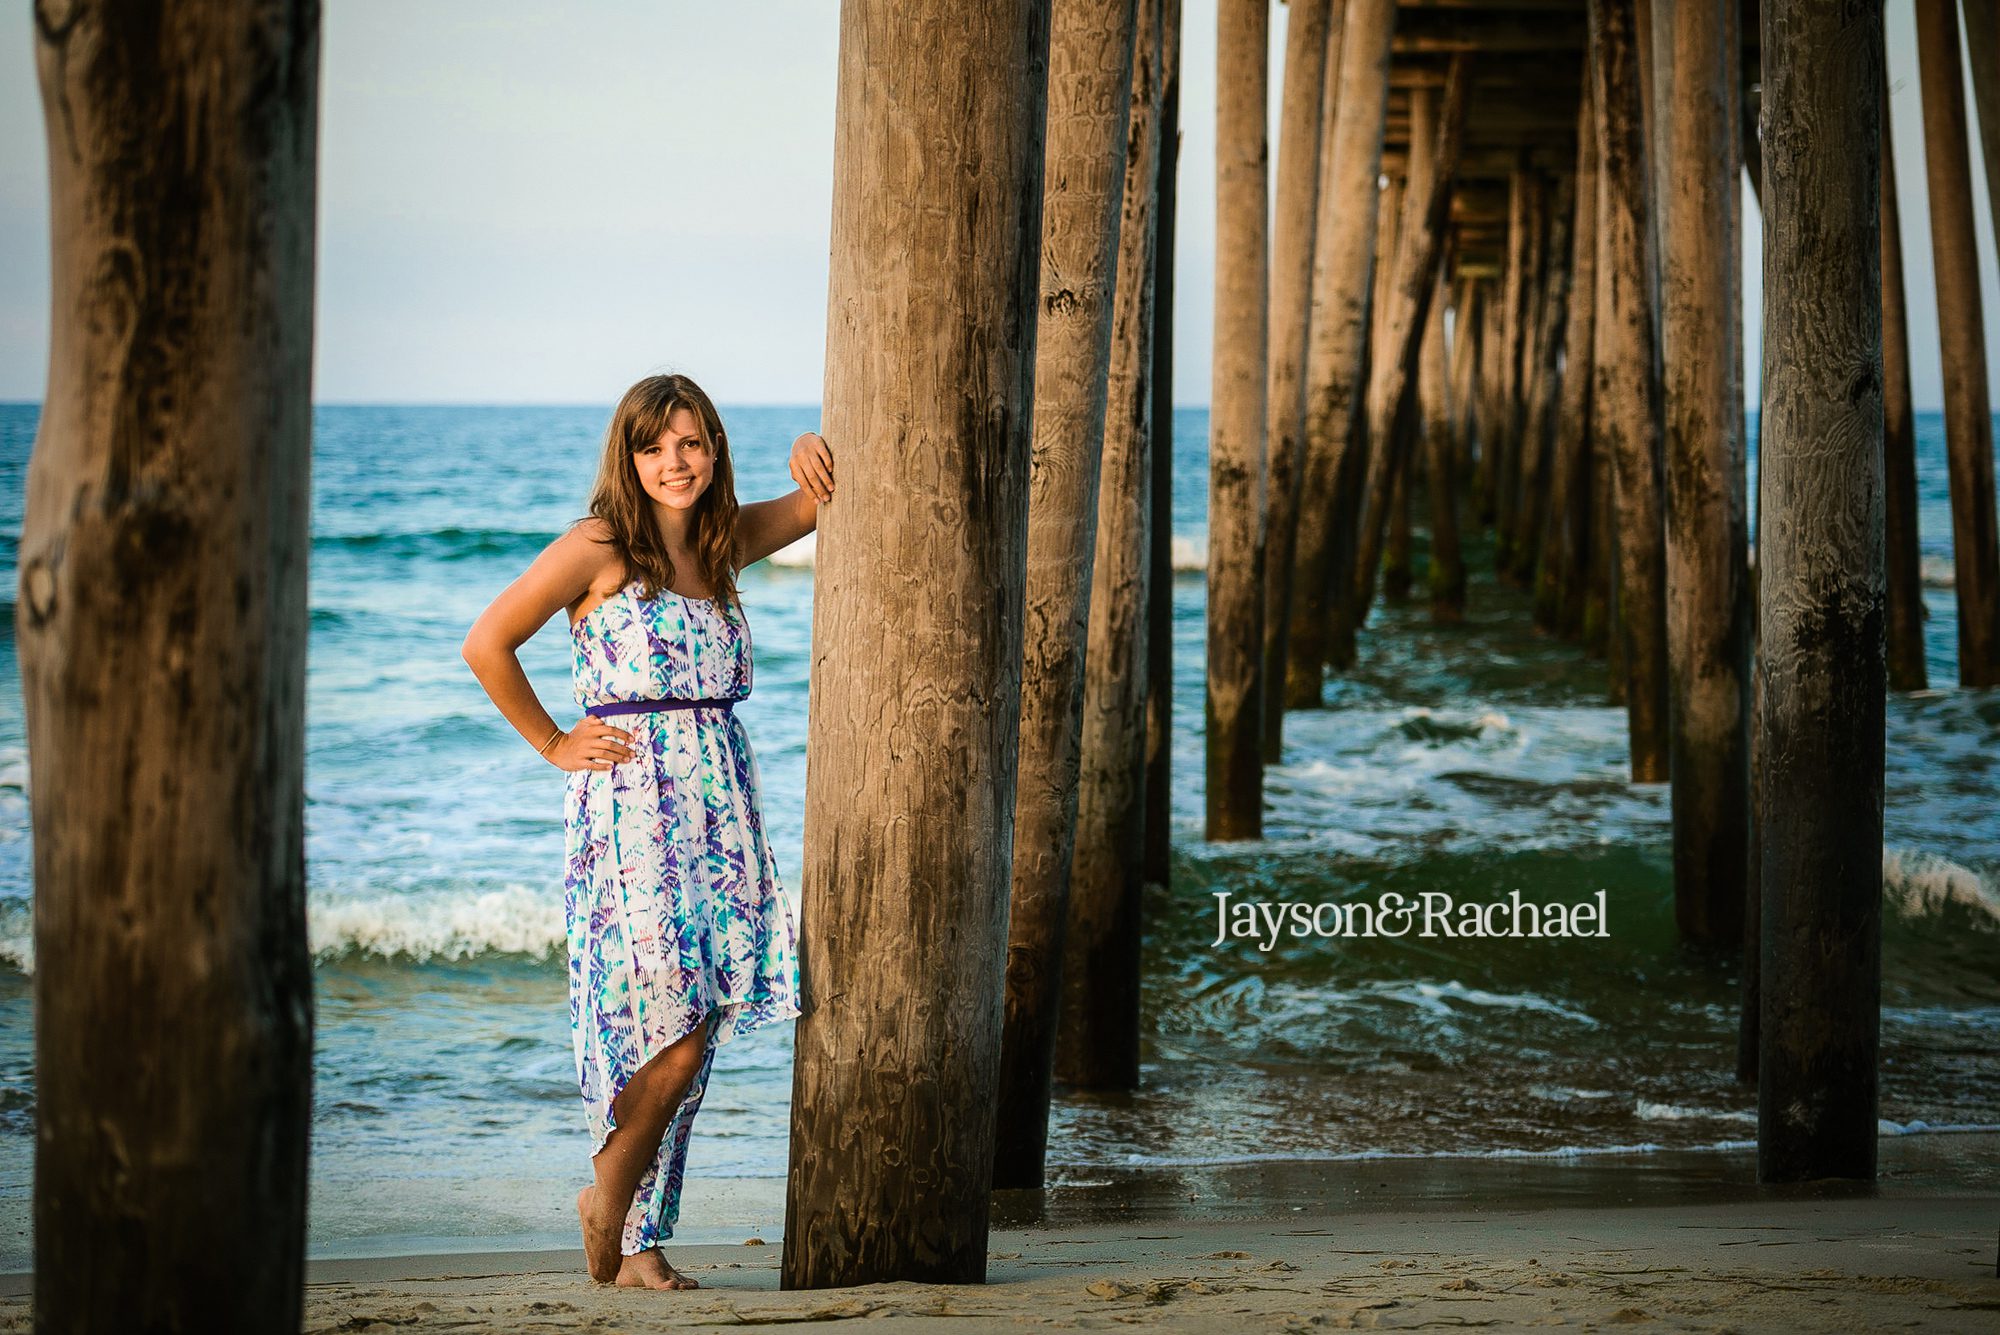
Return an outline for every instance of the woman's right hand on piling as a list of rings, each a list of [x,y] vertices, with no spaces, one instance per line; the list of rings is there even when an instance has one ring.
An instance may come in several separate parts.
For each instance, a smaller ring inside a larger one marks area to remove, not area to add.
[[[587,715],[549,750],[548,757],[558,768],[567,771],[608,771],[614,764],[633,759],[636,755],[631,733]]]

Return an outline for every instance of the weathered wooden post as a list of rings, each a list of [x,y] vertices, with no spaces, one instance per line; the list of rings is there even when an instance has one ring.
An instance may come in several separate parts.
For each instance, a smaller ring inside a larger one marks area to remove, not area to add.
[[[1267,425],[1268,261],[1268,0],[1222,0],[1218,15],[1217,149],[1217,246],[1208,513],[1205,832],[1210,841],[1261,838],[1263,773],[1261,696],[1264,580],[1263,521]],[[1323,54],[1324,33],[1307,33],[1305,47]],[[1317,88],[1303,113],[1308,121],[1317,114]]]
[[[1423,336],[1421,352],[1421,392],[1425,455],[1428,466],[1428,502],[1431,542],[1427,574],[1431,617],[1435,624],[1455,624],[1463,620],[1465,583],[1456,512],[1456,433],[1453,423],[1458,404],[1453,394],[1445,331],[1449,296],[1442,264]]]
[[[1156,442],[1151,373],[1162,76],[1169,0],[1141,0],[1136,38],[1114,309],[1114,321],[1088,633],[1076,842],[1054,1066],[1056,1078],[1084,1087],[1131,1087],[1138,1077],[1140,902],[1143,886],[1150,595],[1153,448],[1166,446],[1164,422]]]
[[[1580,640],[1587,652],[1607,658],[1609,702],[1622,705],[1625,697],[1623,659],[1613,627],[1618,564],[1616,536],[1619,513],[1616,486],[1616,463],[1609,434],[1596,425],[1607,406],[1597,398],[1598,364],[1610,355],[1611,341],[1605,314],[1610,298],[1609,251],[1604,220],[1610,198],[1602,157],[1602,125],[1592,128],[1598,141],[1595,284],[1590,361],[1592,429],[1589,438],[1592,519],[1587,573]],[[1592,114],[1598,116],[1595,43],[1589,53]]]
[[[1562,379],[1550,478],[1547,522],[1542,526],[1534,589],[1534,621],[1545,630],[1574,636],[1580,628],[1588,542],[1591,357],[1595,338],[1597,163],[1594,111],[1587,78],[1579,102],[1578,136],[1568,300],[1564,334],[1566,363]]]
[[[1683,940],[1734,953],[1741,948],[1748,869],[1750,616],[1745,446],[1736,429],[1743,390],[1733,377],[1739,241],[1732,223],[1732,198],[1740,188],[1736,115],[1737,44],[1726,39],[1730,0],[1681,0],[1667,17],[1669,42],[1655,68],[1672,65],[1660,154],[1675,197],[1664,227],[1662,332],[1665,368],[1666,552],[1671,744],[1671,791],[1676,919]]]
[[[1997,533],[1992,428],[1968,154],[1968,131],[1962,87],[1956,5],[1941,3],[1916,5],[1916,23],[1945,402],[1945,419],[1952,505],[1955,589],[1959,619],[1959,677],[1963,686],[2000,685],[2000,537]]]
[[[1284,606],[1290,594],[1306,415],[1305,373],[1322,163],[1329,157],[1338,89],[1325,75],[1330,46],[1337,56],[1338,37],[1331,0],[1299,0],[1288,19],[1271,268],[1268,448],[1266,458],[1261,683],[1261,753],[1265,763],[1278,763],[1282,751],[1283,667],[1288,625]]]
[[[1101,450],[1103,445],[1115,275],[1138,0],[1054,0],[1051,23],[1028,523],[1018,768],[994,1178],[995,1187],[1042,1186],[1056,1019],[1074,845],[1083,682]]]
[[[2000,6],[1974,1],[1963,5],[1965,49],[1979,122],[1989,197],[1989,209],[2000,208],[1995,202],[1996,193],[2000,193]]]
[[[1528,396],[1518,460],[1516,500],[1512,507],[1513,533],[1510,564],[1502,572],[1531,588],[1543,524],[1548,514],[1547,478],[1554,446],[1552,420],[1557,414],[1559,383],[1556,363],[1566,335],[1572,259],[1571,236],[1575,218],[1574,172],[1564,172],[1545,195],[1548,245],[1538,288],[1538,317],[1532,349],[1532,370],[1527,383]]]
[[[189,1],[163,26],[101,6],[37,12],[36,47],[50,170],[52,311],[48,383],[27,481],[15,623],[28,744],[34,857],[35,1030],[34,1303],[38,1330],[297,1330],[301,1317],[314,1004],[305,922],[303,786],[319,8],[310,2],[249,6]]]
[[[894,1280],[978,1282],[984,1279],[1000,1053],[1018,727],[1049,16],[1047,0],[961,6],[941,0],[848,0],[843,9],[836,120],[824,430],[844,451],[842,501],[821,514],[813,618],[801,953],[805,1011],[797,1023],[790,1164],[780,1283],[789,1290]]]
[[[1532,174],[1530,152],[1524,148],[1509,178],[1508,217],[1499,308],[1500,342],[1494,400],[1497,408],[1491,440],[1487,441],[1481,469],[1480,519],[1485,524],[1498,525],[1504,470],[1511,455],[1510,444],[1518,414],[1521,343],[1525,308],[1529,294],[1526,279],[1530,264],[1531,224],[1529,202]]]
[[[1889,687],[1900,692],[1927,688],[1927,666],[1925,657],[1913,400],[1910,377],[1907,316],[1898,203],[1884,72],[1885,101],[1881,115],[1881,239],[1883,307],[1885,523],[1887,594],[1886,656]]]
[[[1454,470],[1461,497],[1476,465],[1478,419],[1476,395],[1479,361],[1480,333],[1484,319],[1484,282],[1461,276],[1455,284],[1454,313],[1449,351],[1451,369],[1450,376],[1451,431],[1454,443]]]
[[[1393,427],[1385,431],[1377,408],[1378,370],[1388,355],[1382,350],[1388,335],[1386,324],[1396,272],[1399,224],[1407,185],[1401,176],[1388,175],[1377,199],[1376,254],[1371,264],[1370,333],[1363,351],[1361,380],[1363,388],[1354,435],[1335,481],[1333,517],[1335,531],[1328,572],[1334,593],[1329,606],[1330,626],[1326,639],[1324,668],[1342,671],[1355,663],[1357,626],[1352,588],[1362,525],[1368,509],[1371,462],[1379,452],[1386,457],[1404,444]]]
[[[1369,398],[1374,420],[1370,432],[1379,445],[1370,451],[1364,494],[1366,505],[1354,562],[1348,625],[1355,629],[1364,624],[1373,593],[1396,471],[1402,467],[1402,451],[1394,447],[1397,422],[1413,413],[1418,351],[1423,324],[1440,269],[1444,229],[1462,141],[1470,79],[1468,54],[1462,52],[1452,55],[1434,143],[1420,158],[1413,144],[1410,181],[1399,231],[1405,243],[1398,248],[1396,273],[1389,291],[1385,333]]]
[[[1765,244],[1765,320],[1759,590],[1762,672],[1762,934],[1758,1177],[1767,1182],[1828,1177],[1874,1178],[1876,1164],[1885,675],[1879,191],[1882,30],[1878,18],[1804,0],[1762,0]]]
[[[1166,888],[1170,882],[1173,597],[1172,532],[1174,285],[1177,179],[1180,138],[1180,45],[1179,0],[1169,0],[1162,36],[1163,79],[1154,254],[1155,318],[1152,326],[1151,415],[1160,447],[1150,451],[1151,517],[1149,574],[1148,578],[1144,881]]]
[[[1595,369],[1593,425],[1609,444],[1617,472],[1618,632],[1622,637],[1633,779],[1645,783],[1668,779],[1668,718],[1664,594],[1664,544],[1660,470],[1660,379],[1653,348],[1655,325],[1650,306],[1647,199],[1633,0],[1589,0],[1594,96],[1599,122],[1599,167],[1607,193],[1600,214],[1599,355]]]
[[[1285,707],[1319,708],[1335,604],[1333,563],[1338,532],[1335,510],[1337,483],[1351,467],[1349,456],[1362,442],[1361,406],[1377,215],[1377,192],[1388,95],[1388,72],[1396,11],[1395,0],[1347,0],[1336,80],[1341,99],[1330,177],[1322,182],[1322,226],[1315,249],[1314,293],[1307,361],[1307,425],[1287,641]]]

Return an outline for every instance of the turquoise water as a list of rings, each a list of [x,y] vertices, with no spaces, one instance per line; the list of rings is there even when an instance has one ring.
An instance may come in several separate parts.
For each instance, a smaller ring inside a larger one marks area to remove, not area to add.
[[[1673,938],[1665,789],[1627,782],[1623,712],[1603,706],[1604,666],[1532,630],[1522,596],[1483,577],[1491,552],[1475,543],[1469,624],[1438,631],[1419,606],[1384,606],[1362,637],[1356,669],[1327,687],[1328,708],[1291,717],[1284,763],[1269,772],[1266,841],[1212,846],[1200,838],[1206,412],[1175,413],[1174,884],[1148,901],[1142,1090],[1123,1096],[1063,1095],[1050,1139],[1057,1182],[1091,1182],[1093,1170],[1280,1157],[1640,1152],[1738,1143],[1754,1135],[1754,1094],[1732,1083],[1736,975],[1680,951]],[[316,1253],[573,1242],[568,1195],[587,1178],[588,1141],[572,1075],[562,963],[560,772],[536,758],[493,708],[457,654],[470,621],[584,505],[607,408],[323,407],[316,412],[306,786],[310,928],[319,967],[311,1245]],[[1885,1134],[2000,1121],[2000,693],[1943,690],[1890,700],[1882,1103]],[[27,777],[18,665],[0,654],[0,1270],[26,1263],[33,1121]],[[1443,890],[1462,900],[1503,898],[1517,888],[1531,901],[1607,902],[1608,937],[1582,940],[1294,939],[1216,944],[1215,894],[1314,903]],[[807,552],[749,570],[742,585],[756,640],[756,695],[742,708],[762,769],[766,820],[795,903],[800,862],[811,570]],[[723,1048],[690,1154],[692,1178],[750,1183],[748,1219],[776,1236],[791,1083],[789,1025]],[[1931,678],[1956,682],[1942,421],[1918,418]],[[792,435],[818,424],[809,406],[726,409],[744,500],[789,491],[784,455]],[[11,601],[34,407],[0,406],[0,588]],[[561,617],[522,648],[523,667],[558,720],[574,718]],[[683,1239],[740,1221],[691,1186]]]

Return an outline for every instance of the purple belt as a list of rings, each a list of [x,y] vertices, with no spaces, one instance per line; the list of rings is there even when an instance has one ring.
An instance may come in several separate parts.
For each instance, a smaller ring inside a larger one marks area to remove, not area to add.
[[[598,703],[586,707],[585,713],[601,717],[609,715],[717,707],[728,711],[736,700],[744,697],[720,698],[664,698]]]

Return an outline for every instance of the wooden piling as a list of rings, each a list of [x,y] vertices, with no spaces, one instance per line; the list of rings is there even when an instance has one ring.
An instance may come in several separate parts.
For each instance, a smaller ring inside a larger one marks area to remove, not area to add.
[[[1665,378],[1666,540],[1671,797],[1676,919],[1682,940],[1733,954],[1741,947],[1748,873],[1750,614],[1745,446],[1737,431],[1742,392],[1733,375],[1740,245],[1732,223],[1732,198],[1740,188],[1735,100],[1737,63],[1727,10],[1739,0],[1680,0],[1667,16],[1671,78],[1660,156],[1676,197],[1664,229],[1662,330]]]
[[[1042,1186],[1055,1029],[1075,834],[1082,695],[1119,229],[1130,104],[1137,0],[1053,0],[1049,76],[1027,541],[1025,611],[1011,887],[994,1187]]]
[[[1314,304],[1308,343],[1306,459],[1300,497],[1287,645],[1285,707],[1318,708],[1322,701],[1323,667],[1333,619],[1333,561],[1337,536],[1336,485],[1350,471],[1362,428],[1363,370],[1376,225],[1377,190],[1388,94],[1388,71],[1396,11],[1394,0],[1346,0],[1337,82],[1341,95],[1330,181],[1323,182],[1322,227],[1315,251]]]
[[[1162,36],[1163,84],[1154,253],[1155,317],[1152,328],[1151,411],[1158,447],[1150,452],[1151,482],[1150,572],[1148,585],[1144,881],[1162,888],[1170,887],[1173,598],[1172,530],[1174,287],[1177,181],[1180,140],[1180,0],[1168,0]]]
[[[1297,441],[1281,453],[1274,438],[1264,501],[1264,761],[1275,766],[1284,752],[1284,711],[1293,705],[1286,695],[1286,667],[1292,653],[1292,602],[1298,559],[1298,506],[1306,488],[1306,459],[1310,453],[1310,409],[1334,373],[1333,342],[1311,338],[1315,312],[1329,305],[1340,278],[1326,257],[1332,250],[1332,235],[1340,214],[1334,194],[1334,125],[1340,113],[1340,37],[1346,25],[1346,0],[1333,0],[1326,13],[1326,49],[1320,60],[1320,117],[1312,199],[1312,265],[1306,279],[1306,339],[1298,389],[1300,424]]]
[[[1664,540],[1660,470],[1660,381],[1654,349],[1655,323],[1650,307],[1646,163],[1642,135],[1637,36],[1632,0],[1590,0],[1593,82],[1599,137],[1599,170],[1607,192],[1600,213],[1599,357],[1595,369],[1593,425],[1609,444],[1617,472],[1618,619],[1626,682],[1632,778],[1640,782],[1664,782],[1668,777],[1668,703],[1664,598]]]
[[[1995,201],[2000,195],[2000,6],[1973,1],[1962,6],[1965,54],[1979,122],[1990,211],[2000,207]]]
[[[1530,209],[1532,182],[1529,149],[1519,150],[1520,161],[1509,176],[1508,223],[1500,308],[1500,344],[1494,399],[1494,430],[1481,465],[1480,521],[1500,530],[1505,473],[1513,456],[1513,441],[1519,418],[1521,354],[1528,290],[1526,277],[1531,266],[1532,223]]]
[[[805,1012],[796,1023],[790,1166],[780,1283],[787,1290],[891,1281],[980,1282],[985,1276],[1012,847],[1049,18],[1048,0],[966,7],[937,0],[850,0],[843,8],[836,118],[824,432],[844,450],[842,500],[820,514],[805,810],[801,959]]]
[[[1155,444],[1150,376],[1156,297],[1157,192],[1165,28],[1178,14],[1164,12],[1172,0],[1141,0],[1134,60],[1131,113],[1114,300],[1114,322],[1089,622],[1075,854],[1054,1070],[1056,1078],[1084,1088],[1130,1088],[1138,1079],[1140,916],[1144,852],[1147,671],[1151,605],[1146,584],[1152,561],[1151,454]]]
[[[1587,79],[1579,103],[1578,140],[1567,313],[1565,319],[1565,363],[1552,457],[1547,518],[1542,527],[1534,584],[1534,621],[1545,630],[1573,636],[1580,632],[1587,572],[1590,487],[1590,419],[1596,276],[1598,184],[1594,110]]]
[[[1370,450],[1364,496],[1366,505],[1354,563],[1349,627],[1364,625],[1372,595],[1396,473],[1404,466],[1403,450],[1394,447],[1398,421],[1414,415],[1418,350],[1423,324],[1441,267],[1443,232],[1463,138],[1470,79],[1470,56],[1457,52],[1449,68],[1433,146],[1427,155],[1412,154],[1412,176],[1399,230],[1405,239],[1397,255],[1398,269],[1389,293],[1386,331],[1369,400],[1374,417],[1370,434],[1385,447]]]
[[[1356,657],[1356,605],[1351,594],[1363,520],[1367,510],[1371,460],[1379,453],[1398,450],[1405,442],[1398,433],[1403,424],[1391,421],[1386,426],[1375,402],[1388,332],[1385,326],[1394,279],[1400,219],[1406,188],[1403,177],[1390,175],[1377,197],[1376,255],[1373,261],[1369,321],[1371,329],[1362,361],[1362,406],[1353,441],[1336,482],[1334,506],[1335,535],[1329,569],[1331,589],[1325,668],[1337,672],[1352,666]]]
[[[1885,521],[1887,604],[1886,652],[1889,687],[1900,692],[1926,689],[1928,680],[1923,634],[1924,608],[1922,590],[1913,400],[1910,376],[1907,315],[1898,203],[1885,71],[1885,101],[1881,115],[1881,241],[1883,306]]]
[[[190,2],[176,7],[170,26],[91,6],[38,15],[36,49],[48,150],[53,301],[48,384],[27,477],[15,627],[27,737],[34,871],[34,1316],[37,1330],[297,1330],[301,1317],[314,1000],[305,918],[303,775],[319,7]]]
[[[2000,535],[1996,535],[1995,481],[1990,403],[1968,157],[1969,151],[1955,4],[1917,4],[1916,24],[1944,390],[1959,634],[1958,652],[1960,685],[1972,687],[2000,685]]]
[[[1539,310],[1518,467],[1509,563],[1502,572],[1515,582],[1532,588],[1542,528],[1549,511],[1547,486],[1559,387],[1557,361],[1566,335],[1570,284],[1575,181],[1574,172],[1561,173],[1548,195],[1548,247],[1538,288]]]
[[[1763,1182],[1876,1175],[1885,675],[1879,170],[1882,35],[1879,22],[1806,0],[1763,0],[1765,166],[1763,510],[1758,552],[1762,675],[1761,1017],[1758,1086],[1758,1178]]]
[[[1450,401],[1452,413],[1450,428],[1453,444],[1454,477],[1462,500],[1476,467],[1478,419],[1476,396],[1487,283],[1463,277],[1456,283],[1450,352]]]
[[[1268,0],[1222,0],[1218,16],[1217,183],[1217,248],[1208,512],[1205,831],[1211,841],[1261,838],[1263,793],[1261,696],[1264,580],[1264,456],[1267,438],[1268,232]],[[1309,32],[1306,49],[1323,53],[1323,31]],[[1316,88],[1302,112],[1308,122],[1317,114]],[[1301,152],[1302,164],[1317,154]]]
[[[1454,423],[1458,402],[1454,396],[1445,327],[1449,306],[1445,272],[1442,264],[1424,330],[1421,352],[1421,397],[1425,452],[1428,469],[1428,515],[1430,527],[1430,550],[1427,573],[1431,617],[1434,624],[1456,624],[1464,619],[1465,576],[1457,520],[1456,452],[1458,435]],[[1462,335],[1471,332],[1460,325]]]

